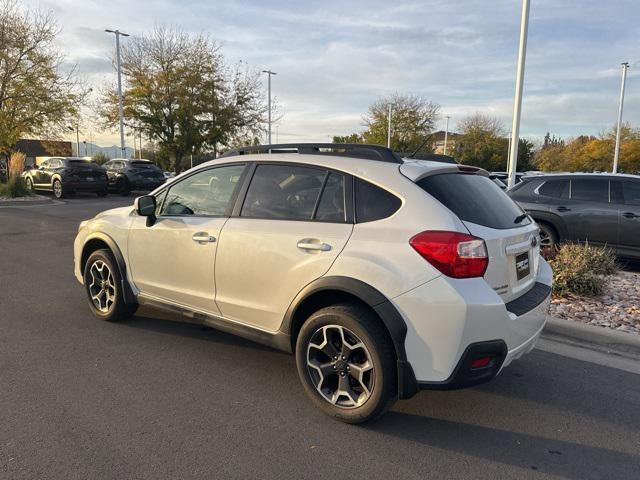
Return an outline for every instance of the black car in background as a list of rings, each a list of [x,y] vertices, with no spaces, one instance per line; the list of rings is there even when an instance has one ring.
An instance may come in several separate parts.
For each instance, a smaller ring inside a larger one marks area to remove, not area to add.
[[[582,242],[587,241],[592,244],[610,246],[620,257],[640,258],[640,177],[635,175],[615,174],[552,174],[523,177],[522,182],[506,193],[522,206],[539,225],[541,230],[541,246],[552,247],[564,240]]]
[[[108,175],[109,189],[117,192],[124,196],[129,195],[132,190],[152,190],[163,184],[166,180],[163,171],[153,163],[147,160],[123,159],[114,159],[104,164],[104,167]]]
[[[100,196],[107,196],[107,176],[105,170],[97,164],[81,158],[67,157],[52,157],[41,163],[38,167],[27,170],[22,174],[28,189],[52,191],[55,197],[58,198],[78,192],[92,192]]]

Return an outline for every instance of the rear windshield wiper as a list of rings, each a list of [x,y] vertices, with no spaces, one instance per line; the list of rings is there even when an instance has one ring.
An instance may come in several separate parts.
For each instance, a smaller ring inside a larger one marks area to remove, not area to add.
[[[524,213],[515,218],[514,223],[518,224],[522,222],[522,221],[528,217],[528,214]]]

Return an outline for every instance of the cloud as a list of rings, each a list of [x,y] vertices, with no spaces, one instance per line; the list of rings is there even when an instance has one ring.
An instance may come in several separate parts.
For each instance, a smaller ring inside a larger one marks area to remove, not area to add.
[[[76,0],[34,0],[29,3],[53,10],[64,30],[59,43],[89,82],[100,84],[115,78],[110,61],[113,50],[113,36],[103,32],[104,28],[118,28],[136,36],[158,24],[172,24],[195,33],[207,32],[222,43],[226,57],[232,62],[243,60],[260,69],[268,67],[279,73],[273,80],[273,89],[285,115],[279,127],[279,141],[326,140],[331,136],[361,130],[361,116],[377,97],[395,92],[419,94],[442,105],[442,112],[452,115],[452,129],[465,116],[478,111],[497,116],[508,126],[511,118],[521,3],[510,0],[452,2],[359,0],[345,2],[336,0],[299,2],[292,0],[230,2],[218,1],[85,0],[80,6]],[[532,1],[521,130],[524,136],[540,137],[547,131],[560,135],[593,134],[615,123],[620,83],[620,61],[631,61],[624,119],[640,125],[640,56],[638,49],[640,3],[624,0],[614,2],[553,0]],[[118,138],[110,132],[99,138],[112,143]]]

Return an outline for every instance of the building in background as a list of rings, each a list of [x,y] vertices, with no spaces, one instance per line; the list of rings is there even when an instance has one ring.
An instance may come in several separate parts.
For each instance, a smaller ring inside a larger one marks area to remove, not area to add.
[[[452,132],[448,132],[447,137],[447,154],[455,157],[457,153],[461,147],[461,139],[462,135],[457,133]],[[433,152],[437,154],[444,154],[445,135],[445,131],[441,130],[434,133],[433,136]]]
[[[65,141],[46,140],[24,139],[19,140],[14,149],[23,153],[26,155],[25,165],[37,166],[47,158],[54,156],[68,157],[72,155],[72,146],[71,142]]]

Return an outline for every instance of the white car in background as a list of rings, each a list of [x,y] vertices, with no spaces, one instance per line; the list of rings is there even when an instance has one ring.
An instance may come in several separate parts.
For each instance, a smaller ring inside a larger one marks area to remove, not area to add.
[[[91,311],[101,319],[113,321],[131,317],[139,305],[147,305],[186,315],[195,322],[206,324],[295,354],[300,379],[308,395],[321,410],[345,422],[358,423],[380,416],[398,399],[411,398],[419,389],[451,389],[476,385],[494,378],[504,367],[533,348],[545,324],[551,294],[552,272],[539,252],[539,230],[533,221],[480,168],[401,158],[386,148],[368,145],[302,144],[282,146],[255,146],[237,150],[187,171],[130,206],[104,212],[81,224],[74,244],[75,276],[85,287]]]

